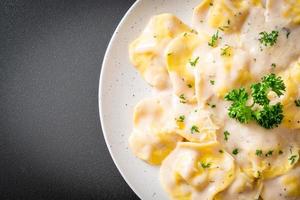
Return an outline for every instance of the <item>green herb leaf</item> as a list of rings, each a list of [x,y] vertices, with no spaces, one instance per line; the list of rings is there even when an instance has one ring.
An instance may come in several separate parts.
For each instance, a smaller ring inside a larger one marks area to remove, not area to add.
[[[277,40],[279,33],[279,32],[274,30],[269,33],[267,32],[263,32],[259,33],[260,38],[259,39],[259,40],[263,45],[268,46],[273,46],[277,41]]]
[[[224,48],[221,48],[221,56],[231,56],[231,51],[230,53],[231,47],[227,45],[226,44]]]
[[[258,156],[262,156],[263,153],[262,150],[256,150],[256,155]]]
[[[235,89],[230,92],[225,96],[225,100],[233,102],[228,110],[229,117],[237,119],[238,121],[242,123],[246,123],[250,121],[252,118],[253,112],[251,109],[251,107],[246,105],[248,98],[248,94],[245,89],[246,88],[242,88],[238,89]]]
[[[180,103],[186,103],[187,101],[184,95],[185,94],[181,94],[179,97],[180,99]]]
[[[228,131],[224,131],[224,140],[227,141],[228,141],[230,134]]]
[[[232,152],[232,154],[236,155],[240,152],[239,151],[236,147]]]
[[[219,37],[219,32],[218,31],[214,34],[213,35],[211,38],[210,42],[208,42],[208,45],[212,47],[216,47],[217,45],[217,44]]]
[[[271,66],[272,68],[276,68],[276,64],[274,63],[272,63]]]
[[[253,104],[250,106],[246,105],[249,98],[248,94],[245,89],[246,88],[235,89],[231,91],[225,96],[225,100],[233,102],[229,108],[228,113],[229,117],[233,118],[237,120],[242,123],[246,123],[251,120],[255,120],[259,125],[267,129],[270,129],[279,126],[283,119],[283,107],[281,103],[278,103],[274,105],[269,105],[270,101],[267,96],[268,92],[271,90],[276,93],[279,98],[285,90],[285,86],[282,79],[274,74],[270,74],[263,77],[261,82],[250,85],[252,91],[251,95],[253,99]],[[256,104],[260,105],[261,107],[254,110],[253,107]]]
[[[194,124],[191,128],[191,133],[194,134],[195,132],[199,133],[199,128],[195,125]]]
[[[198,57],[193,60],[190,59],[189,62],[192,67],[195,67],[196,66],[199,59],[199,57]]]
[[[255,113],[255,120],[256,120],[258,124],[267,129],[271,129],[275,127],[278,127],[279,125],[282,121],[284,117],[283,114],[283,106],[279,103],[278,103],[274,105],[265,105],[263,108],[263,110],[257,111]]]
[[[289,160],[291,165],[292,165],[297,162],[298,158],[298,156],[297,155],[293,155],[290,157],[289,157],[288,161]]]
[[[295,105],[298,107],[300,107],[300,99],[298,99],[294,101]]]
[[[209,168],[211,165],[211,163],[209,163],[201,162],[201,167],[205,169],[205,168]]]
[[[268,93],[270,89],[276,93],[279,98],[282,94],[283,96],[283,91],[285,91],[285,86],[281,77],[277,77],[275,74],[271,74],[266,76],[265,75],[262,79],[262,82],[254,84],[251,85],[252,93],[252,95],[254,102],[260,105],[265,105],[270,103],[270,101],[267,96],[267,92]]]
[[[268,151],[265,155],[267,157],[272,156],[273,152],[273,150]]]
[[[185,118],[184,114],[183,116],[182,114],[181,117],[180,115],[178,119],[175,120],[178,122],[184,122]]]

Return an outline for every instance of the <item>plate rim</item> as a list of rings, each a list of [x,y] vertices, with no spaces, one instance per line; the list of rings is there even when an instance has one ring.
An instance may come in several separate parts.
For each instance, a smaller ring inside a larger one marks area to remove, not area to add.
[[[112,152],[112,150],[108,143],[106,127],[104,123],[103,111],[103,105],[101,100],[102,92],[103,94],[104,77],[105,67],[107,64],[108,60],[108,56],[111,50],[117,34],[125,22],[126,19],[129,15],[142,1],[143,0],[136,0],[130,7],[123,16],[121,20],[119,22],[117,26],[112,35],[105,52],[102,63],[100,73],[99,83],[98,94],[98,105],[100,120],[100,125],[102,129],[102,133],[105,141],[105,143],[109,151],[109,153],[114,163],[122,177],[134,193],[142,200],[141,195],[142,196],[134,186],[129,181],[125,173],[121,168],[117,160],[114,156]]]

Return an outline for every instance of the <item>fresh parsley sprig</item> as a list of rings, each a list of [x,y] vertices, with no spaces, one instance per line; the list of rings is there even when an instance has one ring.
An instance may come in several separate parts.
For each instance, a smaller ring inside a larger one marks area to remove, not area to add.
[[[258,111],[255,112],[255,119],[259,125],[267,129],[271,129],[278,126],[282,121],[284,117],[282,108],[284,107],[279,103],[278,103],[274,105],[265,105],[262,110]]]
[[[276,93],[279,98],[282,94],[283,96],[283,91],[285,91],[285,86],[281,77],[276,77],[276,75],[275,74],[271,74],[262,78],[262,82],[254,84],[251,85],[252,92],[252,96],[254,101],[254,103],[256,103],[263,106],[270,103],[270,101],[267,97],[267,93],[271,90]]]
[[[276,93],[279,98],[285,90],[285,86],[282,79],[274,74],[270,74],[263,77],[261,82],[251,85],[253,104],[251,105],[247,105],[249,98],[249,96],[245,88],[235,89],[231,91],[225,96],[225,100],[233,102],[232,103],[228,110],[228,116],[237,120],[241,123],[247,123],[252,120],[256,121],[259,125],[267,129],[271,129],[278,126],[283,120],[283,107],[280,102],[274,105],[270,105],[270,101],[267,96],[268,92],[272,91]],[[255,104],[259,105],[259,108],[254,109]]]
[[[242,123],[246,123],[250,121],[252,118],[253,112],[251,109],[251,107],[246,105],[249,98],[248,94],[245,89],[246,88],[242,88],[238,89],[235,89],[230,92],[225,96],[225,100],[233,102],[229,109],[227,110],[229,111],[228,114],[231,118],[235,118],[236,119],[240,122]]]

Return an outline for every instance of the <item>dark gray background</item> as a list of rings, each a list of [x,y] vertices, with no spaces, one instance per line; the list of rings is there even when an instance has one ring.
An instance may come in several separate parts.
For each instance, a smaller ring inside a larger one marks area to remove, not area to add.
[[[115,167],[108,152],[102,135],[98,111],[98,84],[101,65],[104,53],[113,32],[121,18],[135,0],[75,0],[71,1],[59,0],[52,1],[22,0],[0,0],[0,138],[0,199],[119,199],[138,199],[126,184]]]

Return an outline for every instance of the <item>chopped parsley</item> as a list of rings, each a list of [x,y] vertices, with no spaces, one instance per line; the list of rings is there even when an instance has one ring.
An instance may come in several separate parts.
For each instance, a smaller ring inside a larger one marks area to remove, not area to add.
[[[282,30],[284,30],[286,33],[286,38],[288,39],[291,32],[291,30],[285,27],[283,27]]]
[[[261,176],[261,172],[259,171],[257,171],[257,177],[255,177],[259,179]]]
[[[215,81],[214,80],[210,80],[210,84],[213,85],[215,84]]]
[[[227,45],[226,44],[224,48],[221,48],[221,56],[231,56],[231,52],[229,51],[231,51],[231,47]]]
[[[295,105],[298,107],[300,107],[300,99],[298,99],[294,101]]]
[[[217,105],[213,104],[212,103],[211,108],[215,108],[216,106]]]
[[[276,64],[274,63],[272,63],[271,66],[272,68],[276,68]]]
[[[168,53],[167,56],[171,56],[172,54],[173,53]]]
[[[279,98],[285,90],[285,86],[282,79],[274,74],[270,74],[262,78],[261,82],[250,85],[252,91],[251,95],[253,99],[253,103],[251,106],[247,105],[248,99],[249,101],[249,96],[245,88],[235,89],[231,91],[225,96],[225,100],[233,102],[232,103],[228,110],[228,116],[237,120],[241,123],[247,123],[252,120],[256,121],[259,125],[267,129],[270,129],[276,127],[282,122],[283,118],[283,107],[281,103],[278,103],[274,105],[269,105],[270,101],[267,96],[267,95],[270,90],[276,93]],[[260,108],[252,108],[256,104],[260,105]]]
[[[236,147],[232,152],[233,155],[237,155],[239,152],[239,151]]]
[[[230,27],[228,26],[222,26],[217,28],[220,29],[218,30],[224,31]]]
[[[193,29],[189,32],[196,34],[197,34],[199,33],[195,30]]]
[[[189,62],[192,67],[195,67],[196,66],[199,59],[199,57],[198,57],[193,60],[190,59]]]
[[[223,153],[225,152],[221,149],[220,148],[219,153]]]
[[[277,41],[278,35],[279,37],[279,32],[274,30],[269,33],[265,31],[264,32],[260,32],[259,35],[260,36],[259,41],[264,45],[267,47],[268,46],[273,46]]]
[[[201,162],[201,167],[205,169],[205,168],[209,168],[211,165],[211,163],[209,163]]]
[[[178,122],[184,122],[185,118],[185,116],[184,115],[180,115],[178,119],[175,120]]]
[[[212,35],[211,39],[208,43],[208,45],[212,47],[216,47],[217,45],[217,44],[219,37],[219,32],[217,31],[216,33]]]
[[[185,94],[181,94],[179,97],[180,99],[180,103],[186,103],[187,101],[184,95]]]
[[[268,151],[265,155],[267,157],[268,157],[272,156],[273,152],[273,150]]]
[[[228,141],[230,134],[228,131],[224,131],[224,140],[227,141]]]
[[[283,154],[283,151],[281,150],[280,149],[278,153],[279,155]]]
[[[186,85],[190,88],[192,88],[192,84],[188,84]]]
[[[292,165],[297,162],[297,157],[299,156],[295,155],[293,155],[290,157],[289,157],[288,161],[289,160],[291,165]]]
[[[262,150],[256,150],[256,155],[258,156],[262,156],[263,153]]]
[[[191,128],[191,133],[194,134],[195,132],[199,133],[199,128],[195,125],[194,124]]]

